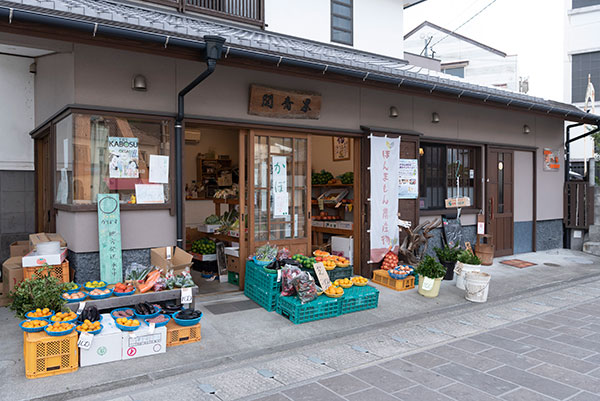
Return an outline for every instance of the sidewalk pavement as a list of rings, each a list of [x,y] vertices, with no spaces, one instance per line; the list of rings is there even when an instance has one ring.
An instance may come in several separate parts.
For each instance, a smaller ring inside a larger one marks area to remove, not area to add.
[[[295,325],[275,313],[256,308],[241,310],[249,307],[242,295],[225,295],[199,299],[199,308],[204,311],[202,342],[173,348],[163,355],[84,368],[75,373],[34,380],[25,380],[22,356],[22,337],[15,320],[6,309],[0,309],[0,334],[5,340],[0,368],[5,379],[0,386],[0,398],[13,400],[42,398],[53,399],[109,399],[114,395],[122,395],[128,400],[164,399],[170,391],[175,391],[181,399],[236,399],[275,390],[361,366],[368,366],[403,354],[510,323],[592,300],[600,294],[600,259],[581,253],[563,250],[523,254],[517,258],[539,264],[522,270],[496,263],[482,269],[493,274],[488,304],[477,305],[464,301],[464,293],[456,288],[453,282],[443,282],[440,298],[424,299],[413,290],[400,293],[378,286],[381,292],[379,308],[327,320]],[[405,378],[406,388],[419,382],[410,376]],[[464,371],[465,378],[451,378],[467,385],[468,371]],[[435,375],[428,371],[426,377],[448,376],[436,371]],[[442,369],[443,365],[434,365],[431,369]]]

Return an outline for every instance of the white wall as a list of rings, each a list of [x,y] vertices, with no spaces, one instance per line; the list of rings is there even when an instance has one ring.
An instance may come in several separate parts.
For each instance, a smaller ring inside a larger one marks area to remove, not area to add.
[[[514,222],[525,222],[533,220],[533,161],[533,152],[516,151],[514,154],[514,208]]]
[[[40,124],[57,112],[65,105],[74,103],[74,53],[58,53],[36,58],[37,72],[35,76],[35,122],[36,126]]]
[[[356,49],[397,58],[403,58],[403,2],[395,0],[354,0],[353,15],[353,46],[347,46],[342,44],[331,42],[331,9],[329,0],[265,0],[265,15],[266,29],[270,31],[303,38],[324,43],[331,43],[341,46],[352,47]]]
[[[0,55],[0,93],[4,94],[0,98],[0,137],[2,137],[2,145],[0,149],[0,170],[34,170],[33,155],[33,141],[28,134],[34,127],[34,77],[29,71],[29,66],[35,61],[30,58],[5,55]]]

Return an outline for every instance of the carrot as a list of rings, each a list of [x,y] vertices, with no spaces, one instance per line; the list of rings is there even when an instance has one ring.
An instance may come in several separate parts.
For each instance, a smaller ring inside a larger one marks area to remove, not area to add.
[[[149,273],[145,283],[139,286],[140,293],[144,293],[151,289],[157,281],[160,276],[161,272],[159,270],[155,270],[150,273]]]

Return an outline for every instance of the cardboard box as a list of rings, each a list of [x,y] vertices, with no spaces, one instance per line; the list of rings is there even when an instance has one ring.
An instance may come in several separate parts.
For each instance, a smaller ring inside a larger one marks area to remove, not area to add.
[[[20,257],[24,256],[28,253],[30,252],[30,242],[28,241],[17,241],[10,244],[10,257]]]
[[[90,349],[86,350],[80,348],[80,365],[81,367],[94,365],[121,360],[122,356],[123,332],[117,327],[114,320],[110,314],[102,314],[102,319],[101,323],[103,327],[102,331],[98,334],[94,336]]]
[[[153,333],[150,333],[150,327],[144,322],[142,320],[140,328],[132,332],[123,332],[122,339],[122,359],[127,360],[140,357],[166,353],[166,340],[167,330],[166,326],[155,328]]]
[[[232,178],[232,174],[230,173],[224,173],[219,177],[217,179],[217,184],[220,186],[231,186],[233,183]]]
[[[22,267],[35,267],[40,266],[40,268],[43,264],[54,265],[61,265],[66,258],[67,254],[67,248],[61,248],[61,254],[38,255],[36,251],[32,251],[26,255],[22,257]]]
[[[228,254],[227,253],[226,258],[227,269],[229,272],[240,273],[240,270],[239,257],[233,256]]]
[[[338,229],[351,230],[353,229],[353,222],[349,221],[338,221],[337,223],[337,227]]]
[[[351,265],[353,265],[354,246],[354,242],[353,238],[340,237],[336,236],[331,236],[331,249],[333,255],[342,256],[349,259]]]
[[[3,292],[2,290],[3,296],[7,296],[9,292],[13,290],[17,284],[23,281],[23,271],[21,263],[21,257],[11,257],[4,262],[2,266]]]
[[[36,233],[29,235],[29,247],[31,251],[35,250],[38,243],[42,242],[59,241],[61,248],[67,247],[67,244],[63,238],[59,234],[55,233]]]
[[[165,273],[172,269],[174,274],[181,274],[186,268],[188,272],[192,262],[193,257],[192,255],[177,247],[164,247],[160,248],[155,248],[151,249],[151,264],[161,269]],[[170,260],[168,257],[167,250],[170,250]]]

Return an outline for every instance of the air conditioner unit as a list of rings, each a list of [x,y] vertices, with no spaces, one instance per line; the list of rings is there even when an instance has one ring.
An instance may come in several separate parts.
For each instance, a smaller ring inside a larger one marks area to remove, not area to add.
[[[192,144],[196,144],[200,142],[201,135],[201,131],[200,130],[186,129],[185,132],[185,142],[188,143]]]

